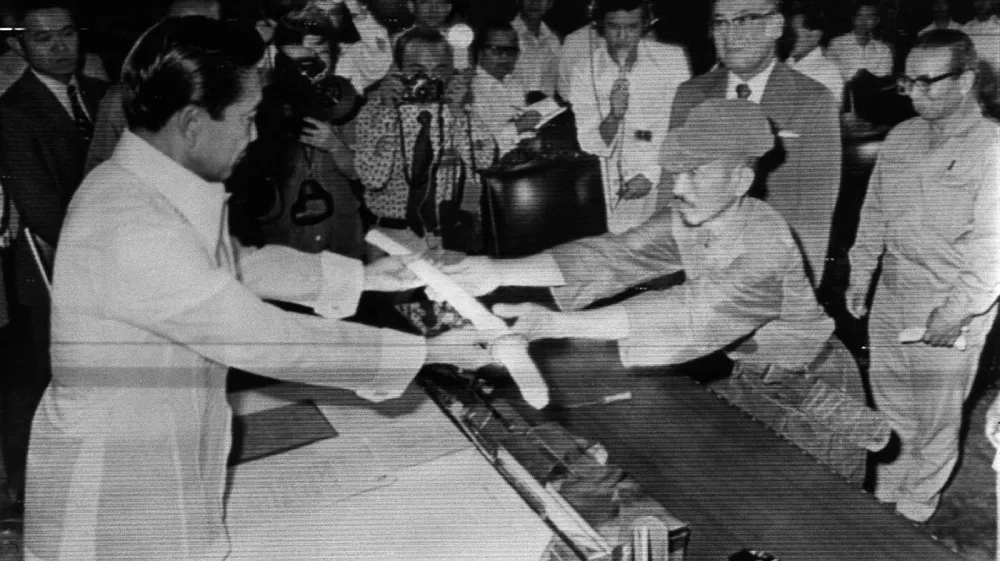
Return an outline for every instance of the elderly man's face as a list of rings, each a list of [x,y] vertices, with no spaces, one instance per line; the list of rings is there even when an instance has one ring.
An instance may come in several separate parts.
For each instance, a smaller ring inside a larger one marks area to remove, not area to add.
[[[518,35],[512,30],[496,30],[489,33],[483,45],[479,55],[479,62],[483,70],[498,80],[502,80],[513,71],[518,59],[519,51]]]
[[[19,45],[28,64],[38,72],[65,82],[69,82],[79,63],[79,43],[77,29],[69,11],[62,8],[46,8],[29,12],[26,16],[23,23],[25,29]]]
[[[961,76],[954,76],[941,79],[929,84],[917,84],[909,89],[908,94],[917,113],[926,120],[935,121],[948,117],[957,111],[971,88],[971,84],[967,84],[968,79]],[[946,49],[935,48],[931,49],[918,48],[911,51],[906,61],[905,76],[910,79],[932,79],[944,76],[951,72],[951,53]]]
[[[713,10],[712,32],[718,57],[726,67],[744,78],[750,78],[764,69],[774,55],[775,43],[783,33],[783,19],[776,7],[774,0],[717,0]]]
[[[451,53],[446,43],[431,43],[420,40],[414,40],[407,44],[403,57],[403,63],[402,72],[409,77],[423,74],[437,79],[447,83],[450,79],[454,68]]]

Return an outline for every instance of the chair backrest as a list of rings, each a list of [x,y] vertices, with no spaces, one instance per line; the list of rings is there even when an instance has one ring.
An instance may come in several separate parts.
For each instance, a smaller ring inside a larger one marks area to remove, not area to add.
[[[607,231],[605,204],[599,159],[595,156],[581,153],[570,156],[535,160],[522,165],[481,172],[485,187],[483,217],[483,227],[486,253],[495,257],[514,257],[534,254],[559,244],[585,237],[602,234]]]

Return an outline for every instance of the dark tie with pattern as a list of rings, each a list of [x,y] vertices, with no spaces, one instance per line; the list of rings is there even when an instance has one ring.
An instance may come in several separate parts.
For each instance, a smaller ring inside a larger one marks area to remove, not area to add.
[[[437,227],[436,214],[434,210],[436,195],[432,174],[433,152],[433,146],[431,140],[431,129],[432,115],[430,111],[424,110],[418,114],[417,119],[420,126],[414,145],[410,175],[410,187],[407,203],[407,223],[415,233],[421,236],[426,232],[432,231]]]
[[[750,87],[746,84],[740,84],[736,86],[736,91],[738,99],[747,99],[751,96],[751,91]]]
[[[86,111],[84,102],[81,93],[73,81],[67,87],[68,96],[71,102],[72,112],[76,127],[85,140],[89,142],[93,136],[94,126]]]

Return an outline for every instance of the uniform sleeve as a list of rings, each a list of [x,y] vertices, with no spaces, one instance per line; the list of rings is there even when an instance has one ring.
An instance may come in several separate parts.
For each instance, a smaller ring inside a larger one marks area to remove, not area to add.
[[[883,157],[880,153],[869,180],[866,196],[861,211],[860,220],[854,244],[849,253],[850,275],[850,286],[859,290],[863,287],[869,287],[875,270],[886,246],[886,236],[889,217],[885,214],[882,203],[883,193],[883,176],[884,172]],[[891,135],[882,148],[884,154],[891,141]]]
[[[555,258],[566,284],[551,290],[560,309],[571,310],[579,309],[599,299],[612,296],[640,283],[681,270],[680,253],[671,233],[671,217],[669,213],[662,213],[653,216],[640,226],[620,234],[607,234],[575,241],[555,247],[548,252]]]
[[[649,292],[620,304],[628,311],[629,337],[618,344],[624,366],[647,366],[683,363],[714,352],[754,333],[756,359],[772,363],[808,364],[819,352],[832,331],[833,323],[822,311],[814,297],[794,246],[775,243],[775,255],[744,254],[718,275],[687,282],[662,292]]]
[[[425,350],[423,338],[367,326],[286,312],[266,303],[222,269],[216,268],[193,233],[178,229],[171,221],[151,219],[145,223],[121,227],[107,242],[110,246],[108,269],[116,272],[104,288],[107,314],[184,346],[205,358],[232,367],[285,380],[349,389],[368,399],[381,400],[402,394],[424,360]],[[150,254],[158,255],[156,260],[147,259]]]
[[[979,179],[972,222],[967,234],[961,237],[955,246],[961,256],[964,264],[948,302],[964,310],[964,316],[976,316],[987,312],[1000,296],[1000,214],[1000,138],[994,134],[991,139],[986,140],[981,161],[982,170],[976,174]]]

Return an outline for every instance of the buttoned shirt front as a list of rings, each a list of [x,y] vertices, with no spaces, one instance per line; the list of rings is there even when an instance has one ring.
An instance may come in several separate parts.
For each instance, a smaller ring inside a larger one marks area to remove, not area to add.
[[[478,207],[478,178],[474,170],[489,167],[496,157],[496,144],[487,129],[467,114],[455,115],[448,104],[405,104],[397,106],[386,104],[368,103],[361,111],[356,120],[355,167],[365,187],[365,200],[369,209],[380,218],[405,219],[410,186],[407,181],[411,166],[415,144],[421,127],[417,116],[424,111],[430,112],[432,117],[429,130],[434,156],[432,169],[436,170],[437,201],[450,200],[459,181],[464,181],[465,192],[462,201],[475,201]],[[444,159],[447,152],[458,153],[459,161]]]
[[[537,90],[551,95],[555,92],[558,81],[561,42],[559,38],[543,21],[540,25],[539,32],[536,36],[527,26],[519,15],[510,23],[518,35],[520,52],[518,60],[513,74],[527,87],[528,91]]]
[[[588,57],[578,55],[570,70],[570,97],[577,123],[578,139],[582,150],[602,157],[609,232],[620,232],[643,223],[656,210],[656,187],[660,178],[659,151],[670,123],[670,108],[679,85],[691,77],[687,55],[680,47],[643,40],[639,42],[635,61],[630,70],[623,70],[608,54],[605,40],[599,36]],[[611,144],[607,144],[600,134],[600,125],[610,113],[610,97],[613,86],[620,77],[628,80],[628,109]],[[644,175],[655,187],[646,197],[628,200],[619,198],[621,185],[640,174]]]
[[[525,96],[530,89],[514,74],[508,75],[501,82],[478,66],[471,84],[473,98],[472,107],[478,119],[498,144],[500,154],[504,154],[517,144],[518,136],[512,120],[520,114],[519,109],[525,106]]]
[[[133,134],[126,132],[111,158],[87,177],[70,205],[62,233],[52,292],[52,346],[53,380],[41,401],[32,430],[25,537],[27,547],[38,557],[94,561],[109,558],[224,559],[229,549],[223,515],[231,413],[226,400],[226,375],[228,366],[292,381],[351,389],[365,398],[380,400],[400,395],[425,358],[422,338],[330,319],[283,312],[261,298],[302,303],[331,318],[353,315],[363,281],[360,262],[332,254],[310,255],[279,246],[250,251],[235,244],[229,236],[224,211],[227,197],[221,184],[205,182]]]
[[[1000,127],[980,114],[976,103],[968,99],[961,116],[948,133],[947,139],[938,146],[932,146],[930,123],[917,117],[898,125],[885,140],[870,180],[855,244],[850,253],[852,287],[867,286],[881,257],[882,269],[878,289],[894,296],[883,300],[891,302],[899,317],[893,320],[907,327],[922,327],[935,307],[947,303],[949,317],[983,316],[995,302],[1000,292],[1000,169]],[[984,338],[991,324],[975,320],[970,326],[969,337]]]
[[[885,42],[872,38],[866,44],[862,44],[854,33],[848,33],[832,40],[825,55],[835,62],[840,70],[842,78],[846,81],[851,80],[859,70],[864,69],[876,76],[887,76],[891,74],[893,69],[893,53],[891,47]]]
[[[550,250],[567,284],[551,289],[561,309],[577,310],[594,301],[617,294],[625,288],[674,272],[685,271],[685,282],[662,291],[649,291],[615,305],[628,315],[628,336],[612,332],[608,338],[617,339],[624,366],[646,366],[682,363],[709,354],[751,334],[754,345],[742,345],[736,353],[742,357],[799,369],[817,357],[833,330],[833,323],[817,302],[803,267],[802,258],[784,220],[765,202],[748,198],[704,226],[689,228],[675,211],[662,210],[641,226],[620,235],[611,234],[575,241]]]
[[[832,92],[838,103],[843,99],[844,81],[836,65],[823,54],[821,48],[816,48],[799,60],[788,59],[789,66],[823,85]]]

